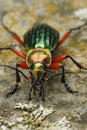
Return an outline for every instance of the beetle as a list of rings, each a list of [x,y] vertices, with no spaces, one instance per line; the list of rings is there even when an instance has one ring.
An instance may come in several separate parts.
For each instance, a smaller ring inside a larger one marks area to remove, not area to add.
[[[79,92],[74,90],[67,84],[65,77],[65,68],[63,64],[61,64],[61,60],[62,61],[65,59],[70,58],[76,66],[80,68],[81,69],[87,70],[86,68],[85,68],[75,60],[69,55],[62,55],[54,57],[52,56],[52,52],[60,47],[60,45],[64,43],[64,42],[70,35],[74,30],[78,30],[85,26],[87,24],[85,23],[82,25],[75,28],[72,28],[68,30],[60,40],[59,32],[50,26],[46,24],[38,24],[38,25],[33,27],[24,34],[24,40],[20,40],[22,39],[16,33],[12,31],[3,23],[3,18],[1,21],[2,26],[11,34],[14,39],[16,39],[19,44],[26,48],[27,52],[27,54],[24,53],[14,48],[8,47],[0,48],[0,50],[10,50],[20,57],[21,57],[25,60],[18,63],[16,63],[16,83],[14,87],[9,93],[10,94],[15,94],[13,93],[17,90],[20,80],[21,82],[19,71],[18,67],[19,68],[25,69],[29,70],[31,77],[26,79],[31,79],[31,85],[29,93],[29,98],[31,101],[31,96],[32,90],[34,94],[37,89],[38,89],[43,101],[45,100],[44,95],[44,89],[43,84],[44,86],[44,80],[48,80],[47,76],[46,78],[47,70],[45,69],[57,70],[61,68],[62,70],[61,82],[63,83],[65,87],[68,92],[73,94]]]

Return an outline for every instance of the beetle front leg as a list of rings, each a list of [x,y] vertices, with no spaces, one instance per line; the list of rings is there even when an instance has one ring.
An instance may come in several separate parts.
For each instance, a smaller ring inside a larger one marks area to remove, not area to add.
[[[41,87],[42,97],[42,101],[45,101],[44,94],[44,89],[42,85]]]
[[[35,92],[35,88],[33,87],[35,87],[35,83],[32,83],[32,85],[29,91],[29,100],[31,100],[31,95],[33,88]]]
[[[15,85],[10,92],[8,92],[7,96],[14,94],[17,90],[18,89],[18,85],[21,80],[18,69],[18,64],[16,64],[16,84]]]
[[[45,101],[44,94],[44,90],[43,83],[40,88],[40,90],[39,95],[42,96],[42,101]]]
[[[29,93],[29,100],[31,100],[31,91],[32,93],[33,86],[31,86]]]
[[[27,62],[23,61],[16,64],[16,66],[15,71],[16,69],[16,83],[14,87],[12,89],[7,95],[14,94],[18,87],[18,85],[21,80],[19,73],[20,71],[19,72],[18,67],[22,68],[23,69],[29,69],[29,68],[26,63]],[[24,76],[24,78],[25,76],[27,80],[29,78],[27,77],[22,73]]]

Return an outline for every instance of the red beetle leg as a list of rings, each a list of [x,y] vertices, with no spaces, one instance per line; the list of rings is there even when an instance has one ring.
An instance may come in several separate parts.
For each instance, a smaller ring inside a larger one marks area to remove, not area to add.
[[[52,63],[51,62],[50,68],[57,69],[59,67],[57,66],[61,67],[63,66],[58,66],[61,64],[57,63],[63,61],[63,60],[68,58],[72,60],[75,65],[80,69],[87,70],[87,68],[84,67],[71,57],[72,56],[67,55],[64,55],[60,56],[53,58]]]
[[[5,48],[0,48],[0,51],[3,50],[1,51],[6,50],[11,50],[12,51],[17,55],[23,58],[24,59],[26,59],[26,55],[20,51],[16,50],[15,48],[13,49],[9,47],[3,47]]]
[[[48,67],[51,69],[55,69],[53,70],[57,69],[60,69],[62,66],[62,64],[54,62],[55,63],[53,63]]]
[[[52,63],[55,62],[60,62],[65,59],[66,59],[67,55],[62,55],[60,56],[54,57],[52,61]]]
[[[11,47],[7,47],[5,48],[0,48],[0,50],[11,50],[12,51],[17,55],[23,58],[24,59],[26,59],[26,55],[20,51],[19,51],[15,49],[9,48]]]
[[[13,37],[18,41],[18,43],[22,45],[23,46],[25,46],[24,42],[23,42],[19,36],[14,32],[11,32]]]
[[[19,67],[23,69],[29,69],[29,67],[27,65],[25,61],[23,61],[18,63],[17,62],[18,67]]]
[[[2,20],[1,23],[4,28],[4,29],[8,31],[8,33],[12,34],[12,35],[18,42],[20,44],[23,46],[25,46],[24,42],[23,42],[19,36],[14,32],[9,29],[3,22]]]
[[[62,38],[58,43],[57,48],[68,38],[71,33],[71,29],[70,31],[66,32],[64,36]]]
[[[72,28],[68,31],[67,31],[60,41],[58,43],[57,48],[69,37],[72,31],[81,29],[83,27],[86,25],[87,25],[86,23],[83,24],[75,28]]]
[[[62,67],[62,64],[58,63],[69,57],[66,56],[68,55],[60,55],[62,56],[58,56],[54,58],[53,58],[52,62],[50,66],[50,69],[58,69]]]
[[[20,51],[16,50],[17,49],[12,49],[13,52],[17,55],[25,59],[26,59],[26,55]]]

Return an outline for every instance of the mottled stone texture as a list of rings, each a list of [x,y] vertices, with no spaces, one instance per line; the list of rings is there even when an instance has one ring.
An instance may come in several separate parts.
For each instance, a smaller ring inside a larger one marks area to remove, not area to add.
[[[80,71],[70,60],[66,60],[64,63],[66,70],[71,73],[66,74],[66,78],[67,82],[74,90],[78,90],[80,92],[78,96],[69,94],[65,89],[63,85],[60,81],[61,74],[57,77],[50,80],[47,85],[46,82],[44,86],[45,92],[45,102],[41,101],[41,98],[37,95],[33,97],[32,102],[28,101],[28,94],[30,85],[30,81],[26,81],[21,75],[21,83],[17,92],[13,95],[7,98],[6,93],[14,86],[15,82],[15,71],[8,68],[0,67],[0,129],[3,130],[34,130],[32,129],[39,130],[78,130],[87,130],[87,121],[86,117],[87,113],[87,71]],[[74,1],[66,0],[5,0],[0,0],[0,18],[3,13],[6,13],[3,18],[4,24],[8,25],[8,28],[15,32],[22,38],[26,31],[28,31],[34,24],[41,23],[45,23],[51,26],[55,29],[60,32],[60,37],[62,37],[67,30],[72,27],[76,27],[82,24],[86,21],[86,14],[87,0],[72,0]],[[59,49],[54,52],[54,55],[69,54],[85,67],[87,68],[87,26],[78,31],[73,31],[73,32],[68,39]],[[15,47],[20,50],[25,51],[25,49],[20,46],[17,41],[12,38],[0,24],[0,47]],[[13,52],[9,51],[0,51],[0,65],[5,64],[13,66],[18,62],[22,60],[20,57],[16,56]],[[56,72],[52,71],[48,72],[48,76],[57,73],[61,73],[61,70]],[[27,76],[29,72],[25,70],[22,70]],[[19,102],[19,110],[15,107]],[[51,109],[53,111],[48,113]],[[44,119],[43,116],[47,116]],[[84,111],[84,107],[85,109],[86,111]]]

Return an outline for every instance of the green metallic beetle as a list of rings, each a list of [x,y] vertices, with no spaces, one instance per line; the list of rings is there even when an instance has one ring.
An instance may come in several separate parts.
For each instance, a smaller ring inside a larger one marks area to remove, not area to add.
[[[87,24],[84,24],[78,27],[70,29],[70,30],[66,32],[64,36],[60,39],[59,37],[59,33],[54,29],[48,25],[46,24],[40,24],[36,26],[35,26],[26,32],[24,36],[24,41],[22,41],[18,35],[14,32],[8,29],[6,25],[4,25],[3,21],[1,21],[2,25],[18,42],[20,44],[27,49],[27,54],[25,54],[22,52],[10,47],[0,48],[0,50],[10,50],[17,54],[19,56],[23,58],[25,60],[16,64],[16,84],[14,88],[8,93],[11,94],[12,94],[17,90],[19,82],[20,82],[20,77],[18,67],[25,69],[31,70],[30,71],[30,77],[26,79],[31,79],[31,87],[29,93],[29,98],[31,101],[31,95],[32,89],[34,94],[36,90],[38,90],[40,95],[42,96],[42,100],[46,100],[44,98],[44,89],[43,84],[44,86],[44,80],[50,80],[46,77],[47,71],[47,69],[51,69],[56,70],[62,68],[62,72],[61,81],[64,85],[67,91],[71,93],[77,93],[77,91],[72,90],[68,85],[66,82],[65,78],[65,74],[64,67],[60,62],[67,58],[70,58],[80,69],[84,69],[87,70],[87,69],[83,67],[76,61],[70,56],[68,55],[64,55],[58,56],[53,58],[52,53],[52,52],[60,46],[69,36],[73,30],[77,30],[86,25]]]

